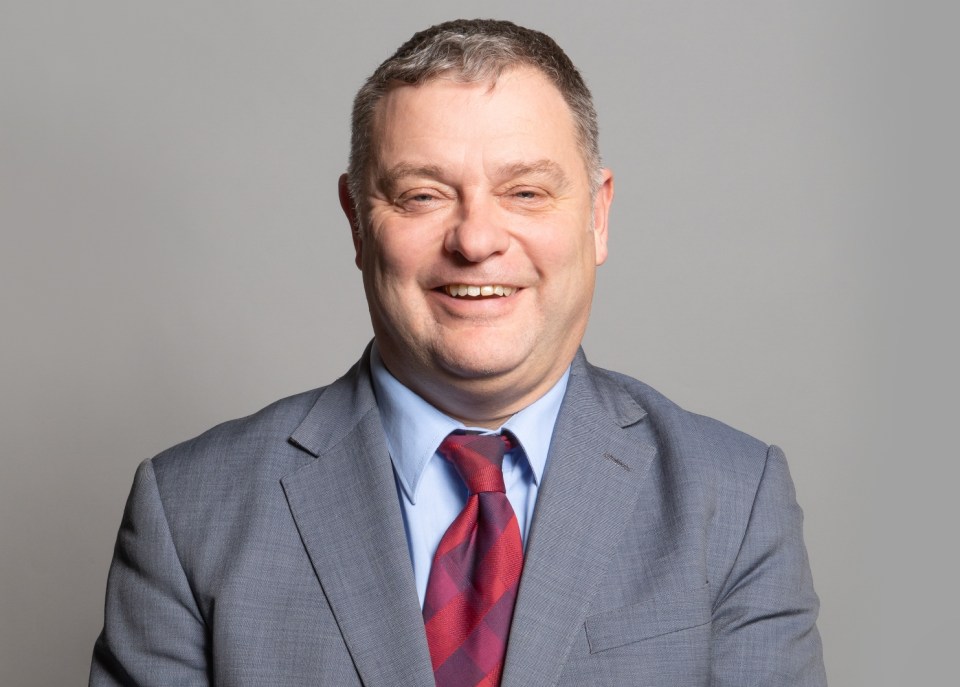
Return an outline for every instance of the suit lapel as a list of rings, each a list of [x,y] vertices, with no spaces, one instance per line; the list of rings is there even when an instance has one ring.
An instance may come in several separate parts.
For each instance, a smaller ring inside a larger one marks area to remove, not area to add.
[[[615,382],[592,371],[580,352],[574,363],[552,443],[548,465],[539,494],[531,529],[501,685],[556,684],[578,627],[583,623],[589,604],[636,504],[639,488],[657,449],[642,422],[646,412]]]
[[[325,391],[290,440],[316,456],[316,460],[281,480],[289,505],[304,544],[364,685],[433,685],[433,677],[392,468],[370,384],[366,354],[356,368]]]
[[[370,383],[366,354],[352,371],[325,391],[290,440],[317,458],[282,480],[290,509],[318,578],[364,684],[433,687],[434,682],[393,472]],[[530,532],[502,682],[502,686],[556,683],[578,627],[582,625],[592,597],[636,504],[639,488],[657,450],[642,422],[646,412],[612,380],[592,371],[580,353],[575,361],[556,429]]]

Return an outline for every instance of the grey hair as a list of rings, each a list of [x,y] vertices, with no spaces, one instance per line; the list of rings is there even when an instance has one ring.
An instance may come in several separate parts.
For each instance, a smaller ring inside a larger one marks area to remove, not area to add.
[[[353,104],[351,146],[348,170],[348,185],[351,196],[361,217],[365,214],[363,199],[368,189],[366,176],[372,162],[374,116],[380,100],[393,86],[422,84],[440,76],[452,75],[459,81],[470,83],[497,79],[504,71],[521,66],[530,66],[539,70],[557,87],[571,111],[593,196],[601,184],[601,166],[597,117],[591,94],[578,70],[556,42],[544,33],[522,27],[507,21],[475,19],[449,21],[418,32],[377,68],[357,93]]]

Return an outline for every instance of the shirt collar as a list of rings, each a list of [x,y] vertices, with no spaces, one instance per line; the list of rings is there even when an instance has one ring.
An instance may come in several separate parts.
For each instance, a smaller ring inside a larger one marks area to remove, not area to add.
[[[402,489],[411,503],[415,503],[421,476],[440,443],[451,432],[458,429],[474,430],[489,433],[489,429],[470,427],[444,414],[397,380],[385,367],[374,342],[371,348],[370,361],[374,389],[390,455]],[[539,485],[545,469],[552,435],[569,377],[569,367],[554,386],[533,403],[510,417],[497,431],[508,430],[515,436],[530,467],[535,484]]]

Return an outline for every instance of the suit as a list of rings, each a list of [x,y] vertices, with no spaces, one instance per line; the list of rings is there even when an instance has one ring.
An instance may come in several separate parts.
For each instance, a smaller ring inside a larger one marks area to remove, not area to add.
[[[109,577],[104,629],[95,646],[90,685],[434,685],[393,473],[365,356],[344,377],[327,387],[279,401],[254,415],[221,425],[140,465],[124,516]],[[572,366],[530,532],[502,681],[502,685],[624,685],[667,686],[826,685],[816,624],[818,606],[802,539],[802,519],[782,452],[708,418],[688,413],[636,380],[591,366],[580,352]]]

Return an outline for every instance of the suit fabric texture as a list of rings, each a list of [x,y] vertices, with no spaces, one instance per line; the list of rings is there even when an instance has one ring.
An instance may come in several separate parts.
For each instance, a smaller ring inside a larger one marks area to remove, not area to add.
[[[95,645],[90,685],[212,685],[272,687],[306,685],[433,686],[433,675],[394,478],[365,355],[344,377],[327,387],[279,401],[249,417],[222,424],[139,465],[124,515],[109,576],[104,628]],[[826,684],[816,620],[818,607],[802,537],[802,516],[782,452],[711,419],[684,411],[641,382],[591,366],[580,351],[573,364],[530,530],[502,680],[504,687],[622,685],[678,687],[817,686]]]

